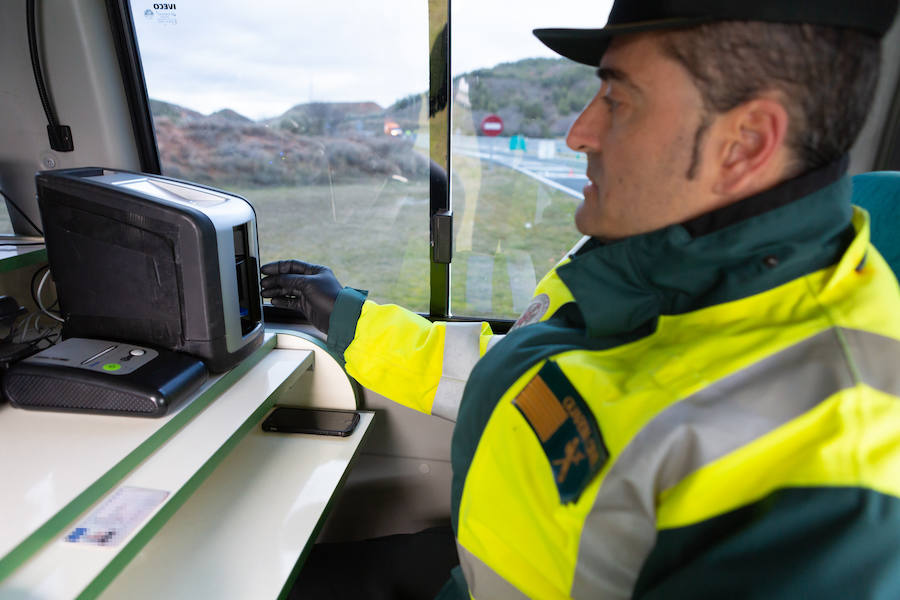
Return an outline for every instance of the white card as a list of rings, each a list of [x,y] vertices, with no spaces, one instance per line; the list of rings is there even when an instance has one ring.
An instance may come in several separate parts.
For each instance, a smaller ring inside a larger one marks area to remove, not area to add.
[[[123,486],[117,489],[79,523],[65,536],[64,541],[72,543],[83,543],[102,546],[116,546],[124,539],[160,505],[170,493],[167,491],[127,486]]]

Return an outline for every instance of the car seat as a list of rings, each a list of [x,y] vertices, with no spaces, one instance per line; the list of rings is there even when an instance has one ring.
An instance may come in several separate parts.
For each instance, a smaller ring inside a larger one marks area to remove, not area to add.
[[[862,173],[852,178],[853,189],[852,202],[869,212],[871,219],[871,242],[884,257],[896,275],[900,278],[900,172],[892,171]]]

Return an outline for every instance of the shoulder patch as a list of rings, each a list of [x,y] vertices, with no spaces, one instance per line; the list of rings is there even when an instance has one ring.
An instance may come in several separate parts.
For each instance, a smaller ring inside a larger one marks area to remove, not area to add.
[[[583,491],[610,458],[595,418],[580,395],[556,363],[549,360],[514,399],[513,403],[522,414],[537,436],[547,457],[562,503],[576,502]]]
[[[517,328],[534,323],[539,322],[546,314],[550,304],[550,297],[545,293],[541,293],[533,298],[530,303],[511,328],[510,331]]]

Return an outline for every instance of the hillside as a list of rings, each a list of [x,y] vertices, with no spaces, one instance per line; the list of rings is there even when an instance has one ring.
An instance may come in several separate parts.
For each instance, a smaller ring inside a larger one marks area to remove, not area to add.
[[[595,74],[595,69],[563,59],[527,59],[512,63],[504,63],[489,69],[478,70],[459,77],[454,82],[454,89],[458,96],[461,81],[466,81],[473,123],[479,123],[487,114],[496,113],[504,120],[504,134],[520,134],[530,137],[550,138],[564,136],[579,113],[598,90],[599,81]]]
[[[410,179],[427,178],[429,159],[414,147],[416,134],[425,118],[424,94],[405,97],[386,109],[372,102],[298,104],[277,117],[255,121],[226,108],[208,116],[161,100],[151,100],[151,110],[166,175],[219,185],[264,186],[310,184],[357,180],[364,177],[397,175]],[[489,113],[499,114],[505,122],[504,134],[546,138],[563,136],[599,85],[592,69],[560,59],[527,59],[465,74],[454,79],[454,129],[463,133],[480,134],[476,125]]]

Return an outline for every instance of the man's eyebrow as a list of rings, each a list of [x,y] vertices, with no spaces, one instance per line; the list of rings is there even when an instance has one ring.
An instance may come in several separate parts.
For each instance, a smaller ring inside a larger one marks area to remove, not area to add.
[[[601,80],[608,81],[616,81],[623,84],[635,92],[641,95],[641,90],[639,86],[636,85],[626,73],[618,69],[610,67],[602,67],[597,70],[597,75]]]

